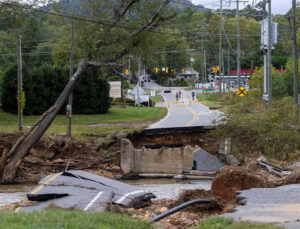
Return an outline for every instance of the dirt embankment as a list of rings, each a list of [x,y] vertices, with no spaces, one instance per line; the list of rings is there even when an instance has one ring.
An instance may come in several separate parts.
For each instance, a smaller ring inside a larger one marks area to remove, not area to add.
[[[185,229],[190,228],[199,224],[203,220],[209,217],[227,212],[231,212],[235,206],[235,205],[229,202],[220,199],[215,196],[212,191],[202,190],[197,189],[193,190],[183,191],[177,199],[173,200],[169,199],[155,200],[151,206],[137,210],[132,208],[125,209],[115,206],[113,206],[111,210],[115,212],[121,212],[129,215],[134,218],[148,220],[155,216],[175,207],[181,204],[191,200],[200,199],[210,199],[213,201],[209,204],[197,204],[186,208],[155,223],[158,228],[169,229]]]
[[[17,174],[17,181],[23,183],[30,183],[38,181],[44,174],[54,173],[64,171],[67,165],[69,169],[77,169],[90,171],[99,175],[103,175],[107,177],[112,177],[120,172],[119,161],[120,145],[118,141],[113,144],[110,144],[109,148],[98,150],[96,150],[94,143],[75,140],[68,140],[64,137],[50,136],[42,138],[38,143],[28,154],[24,159],[21,164]],[[0,154],[6,148],[10,149],[19,136],[14,134],[6,134],[4,135],[0,135]]]

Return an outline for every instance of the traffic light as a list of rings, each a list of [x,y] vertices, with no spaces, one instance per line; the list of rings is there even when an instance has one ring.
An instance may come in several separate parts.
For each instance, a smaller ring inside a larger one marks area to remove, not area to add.
[[[166,67],[166,73],[170,72],[169,71],[168,67]]]
[[[175,77],[176,74],[176,69],[173,69],[173,73]]]
[[[184,68],[180,71],[183,73],[185,73],[185,69]]]
[[[159,68],[157,66],[155,69],[156,74],[157,73],[159,72]]]
[[[129,70],[127,68],[125,71],[126,76],[129,76]]]

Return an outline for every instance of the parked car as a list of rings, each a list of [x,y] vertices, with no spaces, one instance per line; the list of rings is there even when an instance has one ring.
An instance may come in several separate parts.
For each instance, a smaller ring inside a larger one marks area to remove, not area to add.
[[[165,88],[164,91],[164,93],[172,93],[171,89],[169,88]]]

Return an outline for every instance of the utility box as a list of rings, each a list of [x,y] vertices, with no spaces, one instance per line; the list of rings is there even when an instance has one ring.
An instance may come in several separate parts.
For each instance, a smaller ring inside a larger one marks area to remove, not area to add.
[[[261,49],[268,49],[268,36],[269,36],[268,18],[267,18],[260,22],[261,26]],[[272,29],[271,33],[272,37],[271,41],[272,45],[272,49],[274,49],[274,45],[276,45],[278,41],[278,23],[272,22]]]

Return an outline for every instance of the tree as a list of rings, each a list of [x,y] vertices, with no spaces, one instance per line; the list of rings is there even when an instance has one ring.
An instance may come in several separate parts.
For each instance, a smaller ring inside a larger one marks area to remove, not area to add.
[[[81,21],[82,25],[80,30],[85,32],[79,37],[81,46],[83,53],[83,58],[78,65],[77,70],[52,107],[48,109],[30,129],[29,131],[21,136],[7,154],[4,154],[0,160],[0,175],[2,182],[13,182],[20,164],[27,153],[46,131],[49,127],[58,113],[62,108],[70,94],[73,90],[75,85],[79,80],[84,72],[97,68],[104,67],[109,67],[113,68],[122,67],[117,61],[140,44],[143,33],[155,30],[160,24],[172,16],[165,9],[171,0],[156,0],[152,1],[132,0],[116,0],[113,5],[109,0],[100,0],[98,1],[88,1],[89,5],[89,21]],[[102,54],[98,50],[106,47],[110,47],[109,53]],[[90,23],[91,20],[97,20],[97,23]],[[147,11],[140,12],[147,7]],[[122,24],[126,22],[126,27]]]

